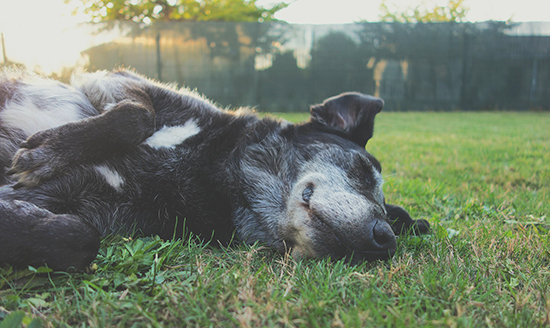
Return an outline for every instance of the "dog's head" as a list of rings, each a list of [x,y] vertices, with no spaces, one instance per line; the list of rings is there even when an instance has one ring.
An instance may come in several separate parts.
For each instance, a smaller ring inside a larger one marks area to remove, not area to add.
[[[358,93],[346,93],[326,100],[322,104],[311,107],[311,119],[306,123],[295,125],[283,124],[277,129],[264,127],[257,129],[240,159],[239,174],[243,183],[240,190],[241,200],[235,216],[235,224],[240,237],[249,242],[265,242],[282,251],[288,251],[295,257],[308,258],[315,257],[350,258],[354,261],[386,259],[392,256],[396,248],[396,238],[388,222],[382,189],[381,167],[377,160],[364,149],[372,135],[375,115],[383,108],[383,100]]]

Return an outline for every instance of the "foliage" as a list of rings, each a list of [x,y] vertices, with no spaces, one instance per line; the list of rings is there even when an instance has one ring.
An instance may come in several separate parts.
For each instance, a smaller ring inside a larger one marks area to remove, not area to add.
[[[96,23],[110,21],[130,21],[147,26],[157,21],[230,21],[255,22],[274,21],[274,13],[288,6],[283,2],[277,3],[268,8],[257,5],[255,0],[132,0],[65,0],[65,2],[78,1],[82,3],[81,11],[89,16],[92,22]]]
[[[550,143],[550,115],[538,113],[381,113],[377,119],[375,135],[367,148],[382,162],[386,200],[406,207],[414,217],[428,219],[433,227],[431,235],[399,237],[397,254],[389,261],[352,266],[340,261],[316,260],[296,260],[277,254],[259,245],[249,246],[233,245],[229,248],[208,246],[190,237],[185,241],[165,241],[155,237],[132,239],[116,237],[104,240],[98,258],[88,273],[73,274],[49,273],[45,268],[17,270],[5,266],[0,270],[0,326],[22,321],[28,327],[41,320],[44,327],[92,326],[109,327],[149,326],[154,327],[269,327],[273,326],[324,327],[545,327],[550,324],[550,205]],[[284,116],[293,120],[306,119],[307,113]]]
[[[462,22],[464,21],[469,10],[464,4],[466,0],[448,0],[447,4],[443,6],[434,5],[432,8],[428,8],[424,5],[418,5],[414,7],[410,7],[403,10],[394,4],[392,4],[387,0],[383,0],[380,6],[380,19],[385,22],[417,23],[438,22]]]

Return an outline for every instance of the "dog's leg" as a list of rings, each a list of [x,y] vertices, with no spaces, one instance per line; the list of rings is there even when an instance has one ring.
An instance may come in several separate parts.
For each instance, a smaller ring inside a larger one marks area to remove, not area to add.
[[[82,270],[94,260],[99,249],[100,239],[98,231],[85,221],[74,215],[57,215],[28,202],[2,199],[0,203],[0,264],[10,264],[18,267],[46,265],[52,269],[65,271],[69,269]]]
[[[393,230],[395,234],[410,233],[428,233],[430,226],[427,220],[413,220],[409,214],[401,207],[393,205],[385,204],[389,220]]]
[[[18,181],[15,187],[23,187],[34,186],[45,180],[49,179],[62,172],[65,168],[81,164],[98,163],[117,154],[122,153],[139,144],[153,134],[155,122],[154,109],[148,96],[145,92],[138,90],[132,90],[127,94],[127,99],[118,103],[111,109],[100,115],[63,125],[52,129],[41,131],[31,136],[23,143],[13,159],[12,167],[7,173],[17,175]]]

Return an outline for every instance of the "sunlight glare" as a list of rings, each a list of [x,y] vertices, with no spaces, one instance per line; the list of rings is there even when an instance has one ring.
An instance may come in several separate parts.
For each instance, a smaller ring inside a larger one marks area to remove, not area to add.
[[[26,0],[24,1],[2,1],[0,13],[0,32],[4,35],[6,56],[12,62],[24,63],[28,69],[37,69],[45,73],[59,72],[65,67],[72,67],[82,60],[79,52],[116,37],[113,32],[110,36],[94,36],[90,31],[90,27],[78,26],[90,18],[83,15],[76,16],[70,15],[78,5],[82,5],[79,0],[73,0],[66,5],[63,0]],[[367,1],[363,0],[333,0],[329,1],[311,0],[286,0],[290,5],[276,14],[276,18],[292,23],[313,24],[343,24],[364,20],[373,22],[379,19],[380,12],[379,7],[382,0]],[[470,21],[499,20],[530,21],[548,21],[550,16],[546,13],[550,12],[550,1],[524,0],[520,3],[509,0],[467,0],[466,5],[471,8],[466,19]],[[399,0],[386,0],[404,8],[423,1]],[[280,1],[274,0],[257,0],[259,6],[267,6]],[[444,4],[448,0],[425,0],[431,3]],[[147,25],[152,22],[147,18],[142,21]],[[177,0],[168,0],[173,5]],[[130,0],[131,4],[139,0]],[[4,60],[0,54],[0,63]]]

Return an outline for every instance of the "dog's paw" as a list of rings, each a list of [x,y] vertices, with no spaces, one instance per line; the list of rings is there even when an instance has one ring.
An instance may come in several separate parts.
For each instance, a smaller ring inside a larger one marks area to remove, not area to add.
[[[21,147],[16,153],[12,161],[12,167],[5,174],[11,175],[13,180],[17,181],[13,188],[30,187],[35,186],[42,182],[50,179],[64,170],[68,165],[68,159],[60,152],[58,139],[52,136],[51,131],[47,130],[32,136],[19,146]]]
[[[414,220],[413,227],[415,233],[417,233],[424,234],[429,232],[430,230],[430,225],[428,221],[426,220],[420,219],[418,220]]]
[[[425,234],[430,231],[430,225],[428,221],[421,219],[415,220],[409,219],[411,220],[404,221],[396,220],[392,222],[392,227],[395,234],[399,235],[403,234],[408,235],[414,235]]]

